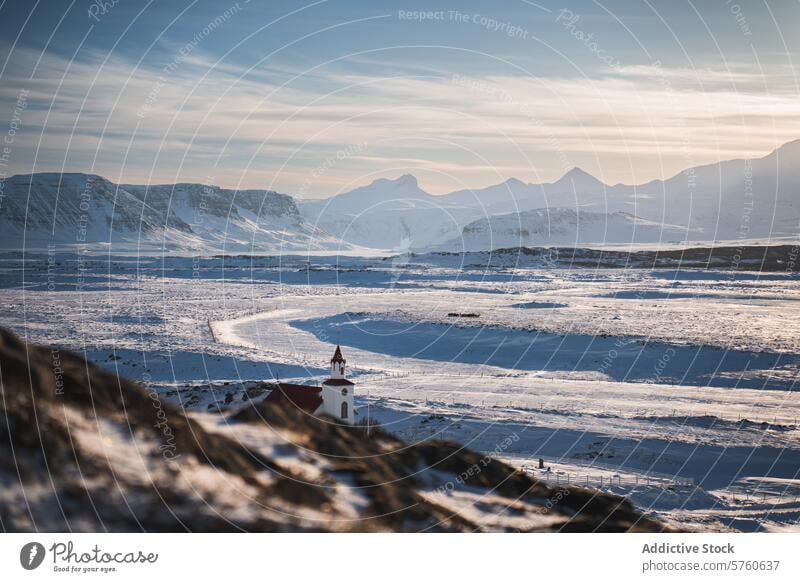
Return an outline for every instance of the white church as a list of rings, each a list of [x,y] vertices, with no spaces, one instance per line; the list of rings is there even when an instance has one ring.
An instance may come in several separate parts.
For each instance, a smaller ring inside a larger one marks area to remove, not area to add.
[[[278,383],[264,401],[276,403],[286,406],[293,406],[314,415],[326,415],[334,418],[343,423],[354,424],[354,383],[346,378],[346,362],[338,344],[330,363],[330,376],[319,386],[311,386],[296,384]]]

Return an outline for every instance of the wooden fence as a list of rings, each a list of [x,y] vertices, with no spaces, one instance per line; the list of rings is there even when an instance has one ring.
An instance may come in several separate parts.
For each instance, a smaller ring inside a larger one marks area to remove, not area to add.
[[[615,486],[634,487],[653,487],[665,489],[686,489],[695,487],[694,479],[690,478],[651,472],[643,475],[623,476],[617,474],[607,475],[575,474],[563,471],[549,471],[527,466],[522,469],[528,475],[551,484],[568,486],[569,485],[597,489]]]

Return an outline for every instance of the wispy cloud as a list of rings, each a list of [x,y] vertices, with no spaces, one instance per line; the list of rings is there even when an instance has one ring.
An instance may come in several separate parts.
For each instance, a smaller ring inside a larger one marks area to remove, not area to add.
[[[415,171],[430,190],[495,183],[511,176],[533,181],[555,179],[571,165],[583,166],[608,182],[645,180],[670,175],[688,166],[732,157],[760,155],[800,135],[800,100],[790,85],[772,89],[754,71],[695,71],[648,66],[622,67],[598,77],[463,76],[423,69],[410,73],[379,60],[361,58],[355,66],[342,61],[303,72],[277,62],[249,69],[228,60],[219,65],[198,50],[174,66],[139,66],[124,57],[88,53],[74,63],[54,54],[44,54],[34,80],[12,70],[0,88],[0,101],[7,103],[21,86],[31,90],[13,161],[15,172],[50,170],[94,171],[118,180],[162,182],[211,179],[226,186],[269,187],[296,193],[304,183],[306,196],[324,196],[375,172]],[[18,71],[26,70],[25,61],[36,61],[40,54],[22,49],[14,52]],[[364,144],[357,153],[344,153],[353,144]]]

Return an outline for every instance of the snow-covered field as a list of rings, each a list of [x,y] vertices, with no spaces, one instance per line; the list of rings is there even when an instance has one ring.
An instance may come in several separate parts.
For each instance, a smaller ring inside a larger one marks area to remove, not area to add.
[[[281,257],[178,258],[52,255],[21,260],[18,255],[4,255],[0,272],[0,322],[32,341],[80,351],[108,368],[152,386],[202,416],[218,406],[236,406],[256,381],[276,378],[313,383],[323,378],[335,344],[341,343],[356,389],[360,419],[370,417],[411,442],[444,437],[499,457],[542,478],[611,491],[628,496],[637,506],[683,526],[744,530],[797,528],[800,517],[800,403],[795,385],[800,365],[800,287],[797,275],[685,270],[529,268],[463,268],[399,257],[388,259]]]

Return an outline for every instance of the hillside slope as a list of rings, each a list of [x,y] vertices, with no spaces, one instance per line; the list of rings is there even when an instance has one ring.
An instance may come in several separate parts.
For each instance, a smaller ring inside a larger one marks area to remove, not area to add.
[[[258,403],[229,414],[188,414],[162,400],[154,391],[108,372],[68,352],[27,345],[8,331],[0,329],[0,409],[0,479],[4,485],[0,501],[0,523],[5,531],[545,531],[663,531],[665,526],[639,514],[624,499],[577,488],[555,489],[534,480],[497,461],[444,441],[428,441],[410,446],[376,428],[368,438],[361,427],[341,426],[291,410]]]

